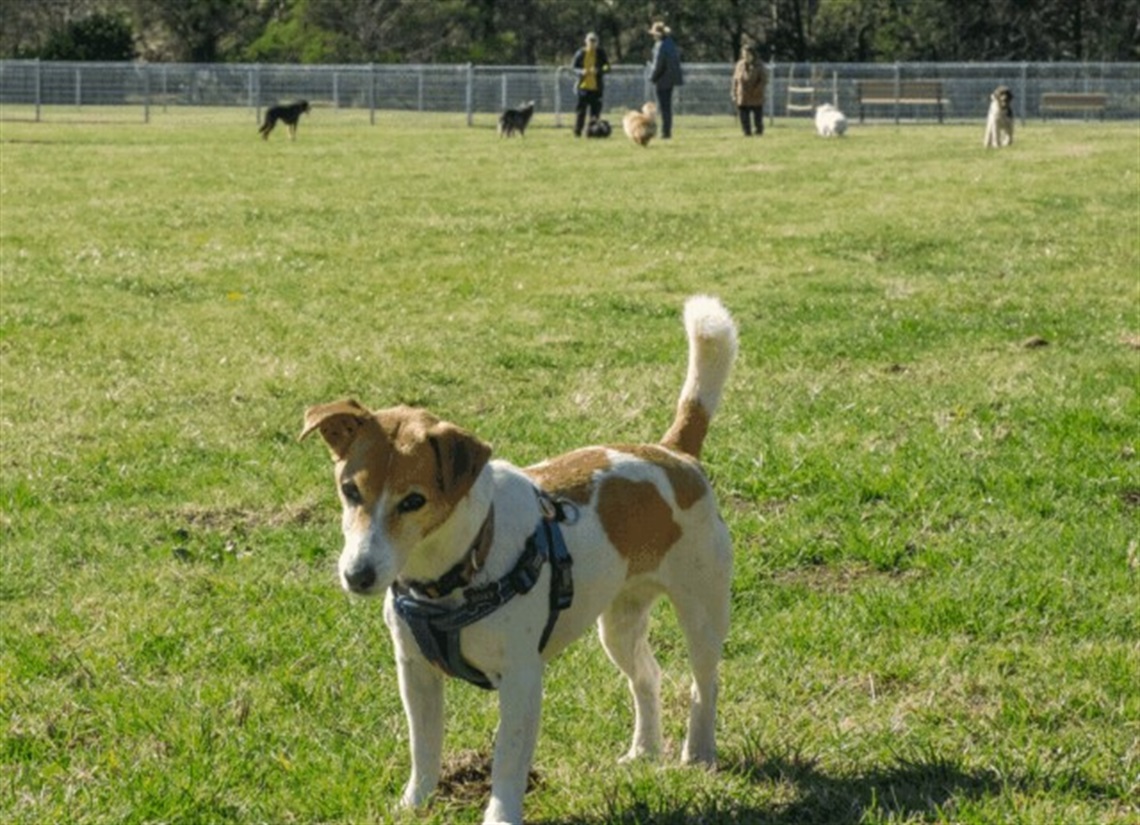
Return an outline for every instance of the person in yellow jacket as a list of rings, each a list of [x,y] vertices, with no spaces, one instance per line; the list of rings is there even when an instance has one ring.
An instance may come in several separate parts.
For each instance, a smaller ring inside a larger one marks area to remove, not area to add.
[[[604,86],[604,76],[611,70],[606,53],[599,45],[598,35],[590,31],[586,36],[584,46],[578,50],[574,56],[572,65],[577,77],[576,88],[577,94],[576,117],[574,131],[576,137],[581,136],[586,125],[586,117],[588,112],[591,122],[596,121],[601,115]]]
[[[746,45],[741,52],[741,58],[735,65],[732,81],[732,100],[737,109],[744,136],[763,135],[763,108],[768,80],[768,73],[756,48]]]

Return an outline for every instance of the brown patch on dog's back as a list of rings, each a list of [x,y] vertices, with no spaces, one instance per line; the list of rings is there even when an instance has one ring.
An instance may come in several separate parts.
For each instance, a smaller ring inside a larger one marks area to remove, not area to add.
[[[614,475],[602,481],[598,499],[598,514],[607,537],[629,564],[627,575],[631,576],[656,569],[667,552],[681,537],[682,531],[673,518],[672,509],[654,484],[648,481],[634,481]]]
[[[577,504],[584,505],[590,502],[600,476],[613,466],[606,447],[592,447],[578,450],[525,469],[525,473],[542,489],[553,496],[565,498]],[[659,467],[666,475],[678,507],[686,511],[707,494],[708,484],[699,463],[683,458],[664,446],[647,445],[621,445],[608,448],[614,452],[626,454]]]
[[[589,503],[592,497],[596,475],[600,472],[609,469],[611,463],[604,448],[584,448],[552,459],[524,470],[542,490],[556,497],[563,497],[577,504],[584,505]]]
[[[677,506],[684,510],[688,510],[708,492],[708,485],[700,465],[694,461],[685,460],[666,448],[654,445],[640,445],[642,446],[614,448],[631,454],[656,465],[665,472],[673,492]]]

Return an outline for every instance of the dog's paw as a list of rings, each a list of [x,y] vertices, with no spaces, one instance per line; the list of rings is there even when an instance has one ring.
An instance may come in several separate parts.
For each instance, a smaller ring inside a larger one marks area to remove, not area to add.
[[[660,749],[644,747],[633,747],[626,754],[619,758],[618,762],[622,765],[628,765],[637,763],[656,762],[660,760]]]
[[[423,790],[416,787],[413,783],[409,782],[405,789],[397,807],[401,810],[414,810],[424,807],[430,802],[433,792],[432,790]]]
[[[703,767],[712,770],[716,768],[716,751],[715,746],[711,746],[691,747],[687,742],[682,753],[682,764]]]
[[[493,799],[484,814],[483,825],[523,825],[523,819],[521,803],[511,806],[499,804],[498,800]]]

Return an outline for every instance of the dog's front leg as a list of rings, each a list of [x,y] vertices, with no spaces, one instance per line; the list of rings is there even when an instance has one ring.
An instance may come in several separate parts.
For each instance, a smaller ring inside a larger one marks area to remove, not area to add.
[[[440,778],[444,732],[444,676],[419,656],[398,651],[398,673],[400,693],[408,723],[412,766],[411,774],[401,800],[403,807],[417,807],[425,804],[435,790]]]
[[[492,787],[491,798],[484,817],[484,825],[504,823],[519,825],[523,822],[523,802],[539,729],[541,709],[543,666],[540,658],[536,656],[524,665],[518,663],[503,675],[499,688],[500,721],[497,732],[492,769]]]

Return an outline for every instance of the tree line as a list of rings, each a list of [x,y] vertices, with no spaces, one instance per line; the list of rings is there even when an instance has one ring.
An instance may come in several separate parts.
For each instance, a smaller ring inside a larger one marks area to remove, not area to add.
[[[1140,58],[1140,0],[722,0],[46,0],[3,0],[0,4],[0,57],[69,60],[136,60],[186,62],[337,63],[469,63],[493,65],[567,64],[587,31],[597,32],[614,63],[644,63],[653,43],[646,31],[653,20],[663,20],[672,28],[688,62],[726,62],[735,58],[743,45],[757,45],[765,59],[797,62],[1134,61]]]

